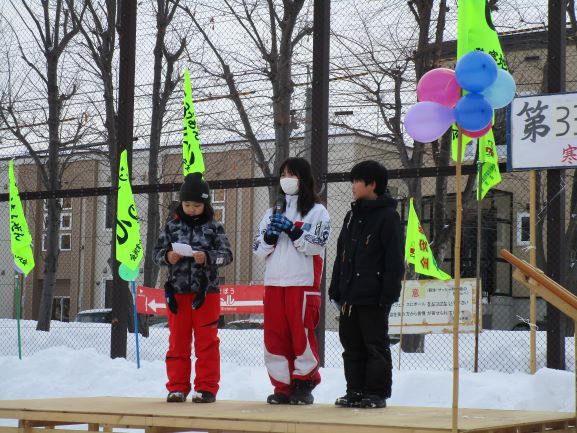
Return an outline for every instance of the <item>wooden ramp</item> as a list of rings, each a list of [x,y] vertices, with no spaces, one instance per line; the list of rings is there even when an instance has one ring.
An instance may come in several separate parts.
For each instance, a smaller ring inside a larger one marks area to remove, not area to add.
[[[78,430],[67,430],[65,426],[75,424],[88,424],[88,431],[109,431],[113,428],[131,428],[144,429],[146,433],[164,433],[194,431],[215,433],[228,432],[329,433],[439,433],[451,431],[451,408],[411,407],[389,407],[385,409],[349,409],[320,404],[309,406],[272,406],[262,402],[230,401],[218,401],[213,404],[173,403],[169,404],[159,399],[143,398],[98,397],[89,398],[0,401],[0,420],[18,420],[19,427],[0,427],[0,433],[78,433]],[[574,425],[575,417],[572,413],[468,409],[459,409],[459,432],[500,433],[567,432],[576,433]]]

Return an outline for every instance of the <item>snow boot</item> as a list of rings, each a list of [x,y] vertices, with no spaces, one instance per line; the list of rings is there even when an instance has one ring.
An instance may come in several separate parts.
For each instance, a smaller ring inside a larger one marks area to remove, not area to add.
[[[169,392],[169,393],[166,400],[168,402],[185,402],[186,400],[186,394],[182,392],[176,391],[172,392]]]
[[[345,395],[336,399],[335,405],[341,407],[360,407],[361,401],[363,398],[363,393],[360,391],[347,391]]]
[[[295,388],[290,398],[290,405],[306,405],[313,404],[314,400],[312,393],[313,388],[315,387],[315,383],[312,381],[294,380]]]
[[[193,394],[192,398],[192,402],[197,403],[211,403],[215,402],[216,398],[214,394],[208,391],[197,391]]]
[[[290,403],[290,399],[288,395],[281,393],[275,393],[268,396],[267,401],[268,404],[279,405],[284,404],[288,404]]]
[[[360,403],[360,407],[363,408],[385,408],[386,406],[386,398],[382,396],[376,395],[364,395]]]

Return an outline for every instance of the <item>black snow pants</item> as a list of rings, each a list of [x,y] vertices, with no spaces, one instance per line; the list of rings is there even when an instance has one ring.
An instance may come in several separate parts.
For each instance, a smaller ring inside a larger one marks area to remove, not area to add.
[[[357,305],[347,306],[340,311],[339,324],[339,337],[344,350],[343,354],[345,377],[347,384],[347,391],[360,391],[367,395],[375,395],[386,398],[391,397],[392,381],[392,362],[390,348],[390,342],[388,334],[388,322],[391,305],[378,306],[374,305]]]

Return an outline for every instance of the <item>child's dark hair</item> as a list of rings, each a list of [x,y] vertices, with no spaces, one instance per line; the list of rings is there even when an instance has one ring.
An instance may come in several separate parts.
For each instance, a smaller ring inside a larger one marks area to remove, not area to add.
[[[210,201],[204,201],[204,209],[202,215],[208,222],[214,219],[214,209]],[[173,218],[177,217],[180,218],[179,211],[184,212],[182,208],[182,202],[178,201],[173,201],[170,206],[171,210],[169,213],[169,216],[171,213]]]
[[[366,160],[368,161],[363,161],[355,165],[352,169],[350,175],[350,182],[359,181],[363,181],[367,185],[375,181],[375,192],[379,197],[387,191],[388,177],[388,173],[386,168],[378,162],[373,160]]]
[[[204,203],[204,207],[203,214],[202,214],[206,219],[210,221],[214,219],[214,209],[210,201],[205,201]]]
[[[299,178],[299,187],[297,207],[302,216],[306,215],[314,206],[314,205],[320,201],[318,196],[315,191],[315,184],[310,165],[306,159],[297,157],[291,157],[284,161],[280,167],[279,176],[286,170],[289,173]]]

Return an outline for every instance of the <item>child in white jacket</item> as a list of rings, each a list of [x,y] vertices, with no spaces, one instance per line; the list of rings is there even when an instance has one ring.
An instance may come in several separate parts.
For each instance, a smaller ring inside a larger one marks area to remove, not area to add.
[[[280,204],[286,199],[286,206],[269,209],[262,218],[253,248],[255,255],[265,260],[264,332],[265,348],[265,363],[274,391],[267,399],[268,404],[313,404],[312,389],[320,382],[318,348],[315,331],[320,315],[320,286],[325,248],[330,232],[330,219],[326,208],[321,204],[314,190],[314,183],[309,162],[302,158],[289,158],[280,166],[280,186],[284,195],[280,196]]]

